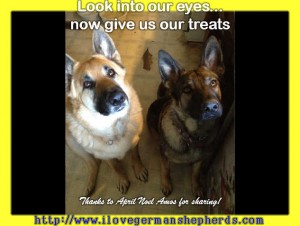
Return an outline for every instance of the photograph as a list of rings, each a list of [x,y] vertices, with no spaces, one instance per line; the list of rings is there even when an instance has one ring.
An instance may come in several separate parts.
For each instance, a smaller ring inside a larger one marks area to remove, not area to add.
[[[159,13],[145,12],[141,13],[127,12],[98,13],[94,12],[66,12],[66,57],[65,61],[66,105],[66,213],[83,214],[118,214],[122,213],[157,214],[235,214],[235,172],[234,79],[235,57],[234,12],[219,12],[207,13],[193,12],[189,14],[177,12]],[[111,29],[122,25],[115,22],[131,22],[132,27]],[[198,26],[217,26],[221,29],[194,29]]]

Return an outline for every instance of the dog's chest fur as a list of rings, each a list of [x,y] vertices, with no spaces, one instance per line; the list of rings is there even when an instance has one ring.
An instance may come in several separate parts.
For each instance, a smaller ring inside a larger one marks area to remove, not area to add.
[[[83,106],[82,106],[76,111],[72,111],[72,109],[68,109],[66,114],[67,128],[66,128],[75,140],[83,149],[97,158],[105,160],[115,158],[122,159],[128,150],[137,144],[142,128],[142,110],[139,101],[133,99],[137,98],[135,91],[132,89],[130,90],[131,100],[132,100],[129,108],[123,110],[113,115],[108,116],[104,116],[96,112],[92,112]]]
[[[217,122],[216,120],[200,121],[194,119],[184,114],[173,103],[170,106],[166,108],[164,113],[161,119],[160,125],[161,134],[166,143],[163,145],[167,146],[164,154],[175,162],[191,162],[196,161],[203,157],[209,149],[209,147],[213,140],[215,139],[217,130],[216,128]],[[174,118],[174,114],[178,114],[178,119],[189,134],[191,136],[194,138],[199,138],[199,140],[204,140],[199,142],[197,146],[192,147],[187,144],[186,139],[183,138],[182,133],[182,129],[178,124]]]

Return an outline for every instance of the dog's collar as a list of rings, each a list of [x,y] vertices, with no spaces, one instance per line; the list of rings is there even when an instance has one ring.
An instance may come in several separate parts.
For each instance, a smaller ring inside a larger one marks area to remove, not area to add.
[[[177,112],[174,111],[172,114],[172,124],[176,127],[178,132],[186,143],[189,148],[203,148],[205,145],[207,136],[203,135],[204,136],[194,136],[189,133],[184,123],[179,117],[177,113]]]

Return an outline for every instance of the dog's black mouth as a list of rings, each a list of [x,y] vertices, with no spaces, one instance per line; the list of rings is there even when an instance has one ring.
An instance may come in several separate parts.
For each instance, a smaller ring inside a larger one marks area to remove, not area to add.
[[[117,107],[115,107],[114,112],[119,112],[123,110],[127,105],[127,99],[123,104]]]
[[[127,107],[128,103],[127,105],[127,100],[126,103],[121,104],[123,105],[117,106],[111,106],[104,109],[99,109],[98,111],[101,115],[108,116],[112,114],[117,113],[123,110]]]
[[[202,114],[202,120],[213,120],[218,118],[222,116],[222,113],[214,114],[204,114],[206,113]]]
[[[213,120],[218,118],[222,116],[222,108],[219,108],[218,110],[211,112],[203,112],[202,115],[201,119],[204,120]]]

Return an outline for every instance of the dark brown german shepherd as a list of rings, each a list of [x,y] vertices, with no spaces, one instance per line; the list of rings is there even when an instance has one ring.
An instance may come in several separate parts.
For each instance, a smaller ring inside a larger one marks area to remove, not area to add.
[[[159,138],[161,159],[161,188],[164,195],[167,196],[172,192],[172,186],[170,172],[169,161],[177,163],[189,163],[193,164],[192,179],[192,191],[195,196],[203,196],[202,189],[200,185],[200,171],[201,163],[211,154],[211,146],[215,139],[219,128],[219,119],[222,114],[221,93],[219,81],[219,76],[224,73],[223,57],[221,48],[216,38],[212,35],[208,40],[203,51],[201,64],[197,69],[193,70],[187,71],[176,62],[167,52],[160,50],[158,56],[159,69],[162,81],[158,89],[158,99],[152,103],[148,111],[147,121],[150,132]]]
[[[118,188],[122,193],[126,193],[129,187],[130,183],[125,171],[120,161],[131,148],[132,152],[132,164],[135,175],[140,181],[147,181],[148,175],[147,169],[143,165],[139,156],[138,147],[139,140],[143,125],[142,110],[137,94],[130,84],[126,80],[126,71],[124,66],[122,65],[121,58],[111,38],[104,31],[98,30],[93,31],[93,47],[95,54],[87,60],[83,62],[76,62],[70,56],[66,55],[65,73],[66,79],[66,143],[71,149],[86,161],[89,175],[86,189],[84,195],[90,195],[94,189],[98,172],[99,160],[105,160],[117,174],[118,178]]]

